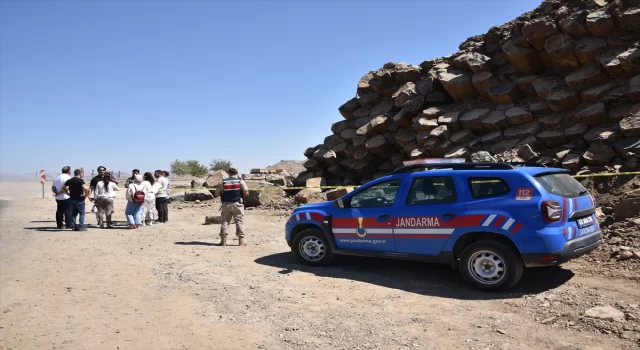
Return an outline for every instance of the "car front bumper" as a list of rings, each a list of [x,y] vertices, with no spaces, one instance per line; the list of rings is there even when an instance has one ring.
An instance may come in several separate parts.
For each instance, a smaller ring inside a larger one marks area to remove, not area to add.
[[[522,257],[525,267],[537,267],[558,265],[559,264],[581,256],[592,251],[597,248],[602,244],[602,232],[599,230],[591,234],[566,242],[562,251],[553,253],[548,253],[522,254]]]

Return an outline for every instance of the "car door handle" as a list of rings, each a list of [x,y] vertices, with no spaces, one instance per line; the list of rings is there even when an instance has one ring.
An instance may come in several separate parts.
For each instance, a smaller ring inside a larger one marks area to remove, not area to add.
[[[441,216],[443,217],[448,217],[452,218],[456,216],[458,216],[454,213],[446,213]]]
[[[388,215],[380,215],[379,217],[378,215],[377,221],[384,222],[384,221],[388,221],[390,216]]]

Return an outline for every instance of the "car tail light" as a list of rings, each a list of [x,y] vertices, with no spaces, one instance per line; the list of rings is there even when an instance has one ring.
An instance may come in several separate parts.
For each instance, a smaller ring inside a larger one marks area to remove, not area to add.
[[[562,215],[562,208],[560,204],[556,201],[552,200],[547,200],[542,202],[542,206],[541,209],[543,217],[546,222],[556,222],[560,220]]]

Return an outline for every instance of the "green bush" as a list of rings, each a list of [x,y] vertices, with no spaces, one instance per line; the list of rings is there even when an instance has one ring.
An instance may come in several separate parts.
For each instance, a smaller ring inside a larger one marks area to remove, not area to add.
[[[208,170],[206,166],[201,164],[196,160],[191,160],[181,161],[177,159],[170,164],[171,170],[172,173],[178,175],[183,175],[188,174],[194,176],[201,177],[207,174]]]
[[[226,172],[228,171],[232,164],[231,161],[222,159],[213,159],[211,163],[210,162],[210,167],[209,169],[213,171],[222,170]]]

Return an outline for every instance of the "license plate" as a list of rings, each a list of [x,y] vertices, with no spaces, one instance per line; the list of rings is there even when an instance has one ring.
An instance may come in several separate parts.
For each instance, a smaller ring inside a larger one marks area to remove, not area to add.
[[[596,232],[597,227],[594,225],[579,230],[579,235],[580,237],[588,235],[593,233]]]
[[[581,228],[582,228],[593,225],[594,223],[593,215],[588,217],[582,218],[577,220],[578,227]]]

